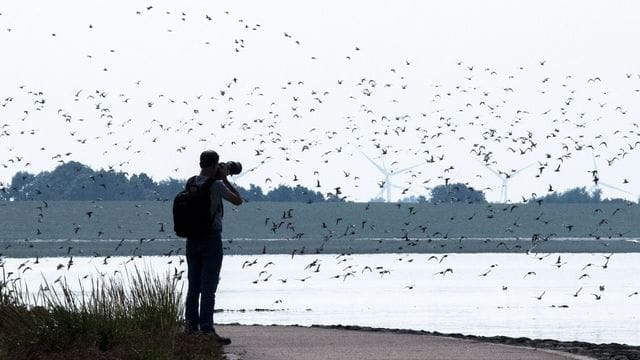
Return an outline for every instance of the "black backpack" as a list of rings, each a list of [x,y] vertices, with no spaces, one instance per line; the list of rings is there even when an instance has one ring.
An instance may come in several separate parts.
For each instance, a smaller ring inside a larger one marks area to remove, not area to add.
[[[173,210],[174,230],[177,236],[187,238],[205,238],[209,234],[214,214],[211,211],[211,204],[210,189],[215,179],[209,177],[204,184],[200,185],[195,184],[195,177],[191,177],[187,182],[184,190],[177,194],[173,203]]]

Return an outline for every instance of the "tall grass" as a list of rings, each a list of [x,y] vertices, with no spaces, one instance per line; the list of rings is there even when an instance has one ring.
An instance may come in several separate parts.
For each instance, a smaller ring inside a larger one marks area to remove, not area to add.
[[[221,358],[219,345],[205,339],[184,335],[181,318],[183,313],[182,289],[177,289],[177,281],[168,273],[163,276],[155,274],[148,268],[141,272],[137,267],[132,271],[118,276],[93,278],[87,288],[79,279],[79,291],[74,292],[65,279],[53,285],[44,280],[38,291],[33,292],[17,281],[8,282],[4,276],[0,284],[0,359],[49,359],[53,358],[76,359],[86,358],[109,359],[190,359],[204,358],[215,359]]]

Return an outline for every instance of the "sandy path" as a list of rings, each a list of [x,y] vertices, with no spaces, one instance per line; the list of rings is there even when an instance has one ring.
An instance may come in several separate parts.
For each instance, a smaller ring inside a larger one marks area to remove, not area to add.
[[[387,333],[333,329],[279,326],[247,326],[227,325],[217,327],[217,331],[220,335],[232,338],[232,344],[224,347],[228,359],[257,360],[292,359],[304,360],[337,359],[349,360],[364,359],[386,359],[427,360],[431,359],[508,360],[518,359],[523,360],[552,360],[585,359],[589,358],[554,351],[452,338],[441,336]]]

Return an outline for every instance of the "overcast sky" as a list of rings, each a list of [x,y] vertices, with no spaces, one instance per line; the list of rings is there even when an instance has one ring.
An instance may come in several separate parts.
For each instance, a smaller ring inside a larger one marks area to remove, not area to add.
[[[349,200],[366,201],[378,195],[384,177],[362,154],[393,171],[416,165],[411,171],[393,177],[392,199],[428,193],[430,187],[448,182],[465,182],[485,192],[489,200],[499,200],[501,180],[492,171],[513,175],[508,183],[510,201],[579,185],[591,189],[596,167],[605,196],[638,199],[640,177],[637,173],[638,105],[640,98],[640,51],[634,44],[640,36],[640,6],[637,2],[567,1],[516,2],[512,1],[339,1],[307,2],[295,1],[207,2],[19,1],[0,4],[0,132],[0,182],[7,184],[15,172],[51,170],[62,161],[76,160],[94,167],[149,174],[156,180],[187,177],[197,171],[197,155],[206,148],[218,150],[224,160],[240,160],[250,172],[236,180],[243,186],[253,183],[267,189],[280,183],[304,185],[326,193],[338,187]]]

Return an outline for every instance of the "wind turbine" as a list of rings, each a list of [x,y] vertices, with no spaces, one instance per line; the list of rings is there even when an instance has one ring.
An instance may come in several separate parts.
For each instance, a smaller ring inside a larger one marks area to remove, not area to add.
[[[372,163],[384,176],[384,183],[380,186],[381,190],[377,196],[381,198],[386,191],[386,202],[391,202],[391,188],[402,188],[399,186],[391,184],[391,177],[404,173],[414,168],[425,165],[425,163],[417,164],[412,166],[397,170],[391,170],[387,169],[384,163],[384,159],[382,159],[382,166],[374,161],[362,151],[356,147],[368,161]]]
[[[601,192],[601,187],[605,187],[611,189],[633,196],[633,199],[636,200],[639,198],[639,195],[609,184],[604,182],[600,181],[599,172],[597,164],[595,155],[592,150],[592,159],[595,173],[594,174],[594,181],[596,178],[595,184],[591,189],[592,193],[596,191]]]
[[[479,162],[484,166],[492,173],[501,179],[502,185],[501,183],[500,203],[506,203],[508,198],[508,181],[521,172],[527,169],[536,163],[535,162],[528,165],[518,170],[514,171],[509,174],[501,171],[497,171],[493,169],[483,162],[474,157],[475,160]]]

